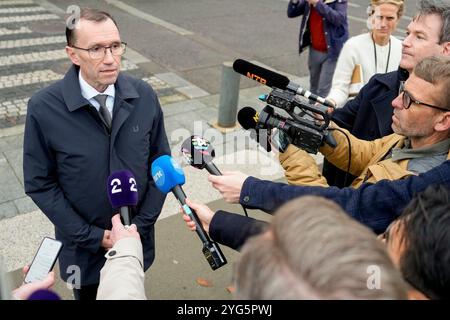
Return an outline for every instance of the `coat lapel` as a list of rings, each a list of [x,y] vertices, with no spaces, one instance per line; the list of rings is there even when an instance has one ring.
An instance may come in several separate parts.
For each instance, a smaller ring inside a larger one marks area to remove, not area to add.
[[[387,134],[391,133],[391,128],[393,109],[391,105],[392,100],[395,95],[391,89],[383,95],[378,96],[374,99],[371,100],[371,104],[377,119],[377,124],[379,132],[381,136],[385,136]]]
[[[134,106],[130,103],[132,99],[138,98],[139,95],[135,88],[131,85],[130,81],[124,78],[120,73],[115,85],[116,91],[113,112],[113,116],[111,136],[111,146],[113,146],[119,132],[124,123],[127,119],[133,110]]]

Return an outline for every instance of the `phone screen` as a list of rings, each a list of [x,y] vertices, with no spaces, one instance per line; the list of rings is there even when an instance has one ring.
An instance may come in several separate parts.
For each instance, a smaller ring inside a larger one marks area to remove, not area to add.
[[[52,269],[55,263],[60,251],[62,247],[62,243],[59,241],[51,238],[45,237],[42,242],[32,262],[28,272],[26,275],[24,282],[27,283],[43,280]]]

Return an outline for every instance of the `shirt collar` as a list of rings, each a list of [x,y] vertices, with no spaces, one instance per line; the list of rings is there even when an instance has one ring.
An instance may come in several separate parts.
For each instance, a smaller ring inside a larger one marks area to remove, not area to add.
[[[397,161],[407,159],[419,158],[429,156],[444,155],[449,153],[450,147],[450,138],[431,145],[415,149],[411,149],[411,143],[410,139],[405,139],[403,147],[397,148],[392,148],[392,160]]]
[[[114,84],[109,85],[105,91],[103,92],[99,92],[84,80],[83,76],[82,78],[81,69],[79,72],[79,82],[82,96],[89,101],[91,99],[100,94],[104,94],[110,96],[114,98],[115,96],[115,89]]]

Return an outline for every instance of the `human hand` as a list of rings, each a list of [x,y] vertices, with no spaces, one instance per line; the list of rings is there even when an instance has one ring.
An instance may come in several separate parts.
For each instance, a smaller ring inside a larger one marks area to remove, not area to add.
[[[315,6],[319,1],[320,0],[307,0],[309,4]]]
[[[118,214],[117,214],[112,217],[112,228],[110,232],[110,235],[111,247],[115,245],[116,242],[124,238],[128,238],[129,237],[138,239],[140,242],[140,236],[138,232],[137,231],[137,227],[134,223],[129,226],[125,227],[122,223],[120,219],[120,215]]]
[[[43,280],[39,281],[31,282],[32,283],[23,284],[12,292],[13,297],[19,300],[26,300],[33,293],[38,290],[50,289],[55,283],[55,274],[52,270]],[[27,273],[29,269],[28,265],[24,266],[22,271],[24,278]]]
[[[225,171],[222,176],[218,176],[208,175],[208,181],[211,182],[213,187],[220,192],[225,201],[229,203],[239,203],[239,200],[242,187],[245,181],[249,176],[238,171]]]
[[[108,250],[108,249],[112,248],[113,245],[110,238],[111,232],[110,230],[105,230],[104,233],[103,240],[102,238],[101,246]]]
[[[207,206],[203,204],[199,204],[191,201],[188,199],[186,199],[186,203],[189,207],[195,211],[201,223],[204,230],[209,234],[209,228],[210,222],[212,219],[215,213]],[[195,231],[196,229],[196,225],[194,221],[186,214],[183,211],[183,219],[186,223],[186,224],[191,231]]]

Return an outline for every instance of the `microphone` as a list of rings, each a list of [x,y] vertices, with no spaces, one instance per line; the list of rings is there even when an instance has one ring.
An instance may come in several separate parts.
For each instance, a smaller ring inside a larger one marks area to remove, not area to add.
[[[246,130],[250,130],[250,137],[258,142],[267,152],[271,152],[270,135],[267,133],[271,131],[267,129],[258,129],[257,124],[259,120],[259,114],[256,110],[251,107],[247,106],[239,110],[237,118],[240,125]]]
[[[47,289],[40,289],[35,291],[26,299],[29,300],[45,300],[54,301],[61,300],[61,298],[59,296],[59,295],[52,291]]]
[[[291,81],[285,76],[273,71],[261,67],[242,59],[238,59],[234,61],[233,66],[234,71],[243,75],[262,84],[266,85],[273,88],[274,87],[284,90],[288,90],[292,91],[309,99],[315,102],[318,102],[334,109],[335,108],[334,104],[330,101],[326,99],[316,95],[309,91],[301,87],[297,84]]]
[[[181,152],[187,164],[192,166],[198,169],[206,169],[210,174],[215,175],[222,175],[222,174],[212,161],[215,156],[215,151],[210,142],[207,140],[199,136],[194,135],[184,141],[181,147]]]
[[[190,208],[186,203],[186,195],[181,187],[185,182],[185,177],[182,169],[174,159],[166,154],[153,161],[151,168],[153,179],[158,189],[164,193],[172,192],[180,204],[184,212],[194,221],[196,228],[196,232],[203,244],[202,251],[212,270],[215,270],[228,263],[218,244],[211,240],[206,232],[203,228],[195,211]]]
[[[122,220],[124,225],[131,225],[131,219],[130,212],[134,206],[136,206],[138,202],[138,197],[137,184],[133,174],[128,170],[123,170],[112,173],[108,178],[107,188],[108,190],[108,196],[111,204],[114,209],[119,209]]]

